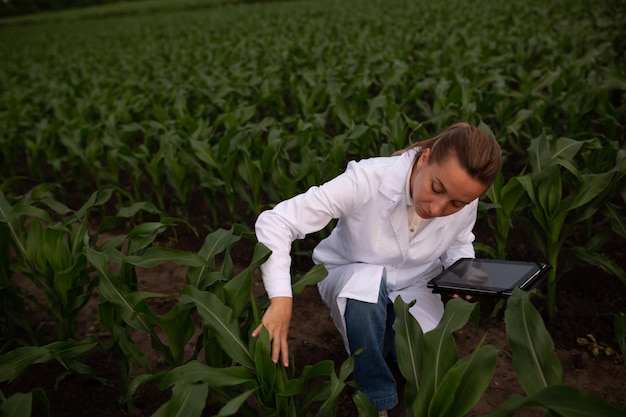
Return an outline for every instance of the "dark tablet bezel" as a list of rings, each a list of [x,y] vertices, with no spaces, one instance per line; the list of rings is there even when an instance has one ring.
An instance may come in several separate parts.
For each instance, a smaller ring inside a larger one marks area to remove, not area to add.
[[[537,262],[487,259],[477,258],[461,258],[449,267],[445,269],[438,275],[429,281],[426,285],[434,291],[432,292],[471,295],[486,295],[502,297],[507,297],[511,295],[514,289],[518,287],[528,291],[538,286],[545,278],[550,267],[548,264]],[[501,288],[490,286],[483,286],[472,284],[464,285],[458,282],[454,283],[443,282],[448,274],[455,271],[468,262],[475,262],[497,264],[505,267],[508,265],[520,266],[521,265],[534,267],[531,271],[519,277],[507,288]]]

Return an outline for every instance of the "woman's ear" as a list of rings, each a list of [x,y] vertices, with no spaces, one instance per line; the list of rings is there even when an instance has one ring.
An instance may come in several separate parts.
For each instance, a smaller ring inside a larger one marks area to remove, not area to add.
[[[420,167],[424,165],[427,161],[430,153],[430,148],[425,148],[422,152],[418,160],[418,167]]]

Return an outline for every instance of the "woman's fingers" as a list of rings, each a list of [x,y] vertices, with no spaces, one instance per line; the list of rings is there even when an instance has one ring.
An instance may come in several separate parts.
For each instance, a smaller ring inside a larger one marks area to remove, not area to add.
[[[270,306],[263,317],[262,322],[252,333],[252,337],[258,337],[263,326],[267,329],[269,334],[270,342],[272,346],[271,358],[275,364],[280,360],[285,367],[289,366],[289,353],[287,340],[292,310],[292,297],[276,297],[271,300]]]

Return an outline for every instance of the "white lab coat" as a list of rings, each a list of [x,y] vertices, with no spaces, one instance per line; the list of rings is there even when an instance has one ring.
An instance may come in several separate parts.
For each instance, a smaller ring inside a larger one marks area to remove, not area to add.
[[[272,250],[272,256],[260,267],[269,297],[291,296],[290,253],[292,241],[324,228],[333,219],[339,219],[331,234],[319,243],[313,253],[313,262],[324,264],[329,275],[318,285],[321,297],[331,310],[331,315],[347,346],[344,318],[346,298],[370,302],[377,302],[381,279],[385,279],[387,289],[392,302],[399,294],[406,303],[416,299],[416,304],[410,310],[425,332],[435,327],[443,315],[443,305],[439,296],[426,287],[428,280],[461,257],[474,257],[472,229],[476,219],[478,200],[472,202],[459,211],[449,216],[434,218],[409,242],[406,187],[406,181],[415,159],[415,151],[409,151],[399,156],[374,158],[350,162],[344,173],[326,183],[280,203],[273,209],[261,213],[255,225],[257,238]]]

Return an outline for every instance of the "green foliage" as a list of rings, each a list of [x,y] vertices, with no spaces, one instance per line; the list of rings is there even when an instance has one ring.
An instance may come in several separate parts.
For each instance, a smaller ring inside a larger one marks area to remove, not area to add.
[[[43,363],[55,360],[70,372],[94,376],[90,369],[78,359],[97,346],[97,342],[88,338],[80,341],[70,340],[59,342],[55,342],[42,346],[28,346],[13,350],[0,356],[0,382],[10,382],[20,375],[25,369],[34,364]],[[50,404],[45,392],[39,388],[34,388],[30,393],[16,393],[6,399],[0,391],[0,415],[30,417],[33,398],[41,402],[49,415]]]
[[[33,296],[26,297],[42,309],[55,324],[58,341],[76,337],[76,320],[77,316],[90,297],[96,283],[90,276],[90,270],[85,258],[84,249],[89,243],[89,213],[93,208],[104,205],[110,198],[113,192],[113,188],[105,188],[93,194],[79,210],[73,211],[53,198],[52,190],[53,186],[49,184],[41,184],[22,197],[16,198],[12,205],[1,190],[0,193],[0,222],[8,233],[10,245],[17,253],[15,261],[9,263],[11,273],[20,273],[34,284],[45,298],[45,303]],[[53,219],[54,215],[63,216],[59,222]],[[12,302],[8,297],[6,302]]]
[[[556,289],[558,280],[577,262],[586,262],[598,267],[626,282],[626,271],[602,252],[610,234],[611,228],[602,226],[609,224],[618,235],[623,234],[624,215],[619,207],[613,203],[614,196],[623,186],[624,171],[623,152],[613,143],[600,144],[598,140],[585,141],[556,136],[546,129],[542,134],[532,139],[528,148],[528,173],[510,178],[507,183],[501,174],[486,194],[490,203],[483,203],[482,211],[493,210],[494,215],[486,219],[496,241],[496,250],[479,244],[476,248],[496,258],[506,258],[510,249],[510,238],[515,224],[526,226],[525,235],[553,267],[548,275],[548,317],[553,318],[556,314]],[[583,224],[588,232],[582,236],[576,236],[578,224]],[[582,242],[579,246],[570,244],[566,242]],[[614,159],[615,165],[606,163]]]
[[[531,294],[517,288],[508,302],[505,314],[507,336],[518,379],[527,396],[513,394],[499,408],[484,417],[503,417],[516,415],[521,408],[528,406],[538,407],[546,411],[547,415],[556,415],[566,417],[592,416],[597,417],[617,417],[623,415],[624,411],[585,391],[566,386],[563,380],[562,367],[554,352],[554,346],[539,314],[530,301]]]
[[[410,304],[404,303],[399,296],[394,304],[397,319],[394,327],[396,331],[396,346],[400,371],[406,379],[405,394],[405,404],[408,416],[462,416],[469,412],[483,394],[489,383],[495,369],[497,350],[492,346],[480,346],[469,356],[459,360],[454,338],[452,333],[464,326],[472,312],[478,306],[459,299],[454,299],[447,303],[443,318],[437,327],[424,335],[418,322],[409,312]]]
[[[50,415],[50,403],[44,391],[40,389],[34,389],[29,393],[17,393],[6,399],[0,392],[0,414],[4,415],[8,415],[16,417],[31,417],[33,398],[37,399],[43,404],[48,415]]]
[[[147,373],[128,383],[129,403],[138,384],[156,379],[174,395],[157,415],[179,411],[196,416],[210,395],[225,404],[219,415],[255,415],[246,402],[253,397],[269,413],[305,413],[320,401],[319,415],[332,415],[340,391],[349,384],[350,362],[336,375],[328,363],[317,364],[296,378],[292,369],[274,368],[264,355],[267,340],[251,340],[249,334],[267,303],[267,296],[251,297],[252,274],[267,256],[267,249],[257,245],[249,267],[236,274],[230,249],[242,239],[252,238],[243,223],[271,205],[339,174],[349,159],[389,154],[411,142],[430,137],[452,122],[466,120],[492,132],[502,146],[506,165],[481,205],[481,218],[493,233],[496,247],[477,246],[491,257],[505,258],[514,255],[510,243],[521,232],[553,267],[548,286],[548,316],[555,316],[556,283],[578,262],[586,262],[626,281],[623,265],[606,255],[606,246],[626,236],[626,157],[625,144],[624,8],[611,1],[441,2],[398,0],[283,2],[279,6],[216,0],[152,0],[30,17],[1,21],[0,122],[0,295],[2,346],[46,344],[25,317],[25,306],[35,302],[55,325],[57,339],[69,341],[75,334],[76,318],[96,287],[99,293],[98,319],[112,333],[108,347],[118,355],[127,379],[136,365]],[[423,335],[402,308],[407,362],[402,364],[410,393],[411,414],[459,415],[479,396],[491,365],[493,349],[482,345],[470,357],[458,359],[450,336],[467,318],[468,308],[454,302],[444,321],[450,327]],[[539,391],[511,399],[501,414],[528,404],[546,404],[551,412],[569,415],[558,407],[574,392],[560,385],[545,333],[535,327],[540,345],[522,335],[518,356],[531,355],[533,367],[517,369],[522,381],[546,380]],[[159,294],[138,288],[137,269],[153,267],[169,261],[188,268],[186,285],[176,294]],[[196,226],[211,231],[197,254],[158,245],[157,238],[184,220],[202,218]],[[146,357],[131,340],[135,331],[147,334],[171,373],[153,373]],[[38,390],[2,401],[2,411],[29,407]],[[194,370],[247,382],[219,385],[213,380],[183,377]],[[294,281],[294,295],[324,276],[319,268]],[[174,300],[174,306],[162,316],[149,309],[149,298]],[[18,272],[35,284],[39,297],[28,296],[13,280]],[[304,382],[317,377],[329,378],[323,389],[304,395]],[[569,403],[580,410],[601,405],[582,394]],[[358,390],[353,399],[363,416],[372,413],[371,405]],[[542,328],[524,301],[511,309]],[[76,211],[59,202],[69,196],[86,202]],[[23,192],[18,174],[40,184]],[[623,320],[618,315],[615,322],[617,338],[623,343]],[[444,393],[454,393],[465,401],[450,403]],[[195,352],[186,355],[187,344],[195,343]],[[114,217],[102,214],[113,206]],[[130,221],[121,233],[120,220]],[[112,229],[121,234],[102,236]]]
[[[393,305],[397,315],[395,328],[399,368],[406,379],[405,398],[407,416],[465,416],[480,398],[491,381],[495,367],[497,349],[492,346],[478,346],[474,352],[465,357],[459,359],[452,333],[465,325],[471,313],[477,306],[461,299],[452,299],[446,305],[444,316],[436,328],[424,334],[417,321],[409,312],[410,304],[405,303],[398,297]],[[554,352],[554,346],[541,317],[529,299],[533,294],[517,288],[507,302],[505,313],[507,339],[518,379],[527,396],[514,394],[496,409],[484,417],[513,417],[521,408],[529,406],[540,407],[551,415],[570,417],[594,416],[601,417],[610,417],[622,415],[624,411],[584,391],[564,385],[562,366]],[[373,410],[362,415],[377,415]]]

